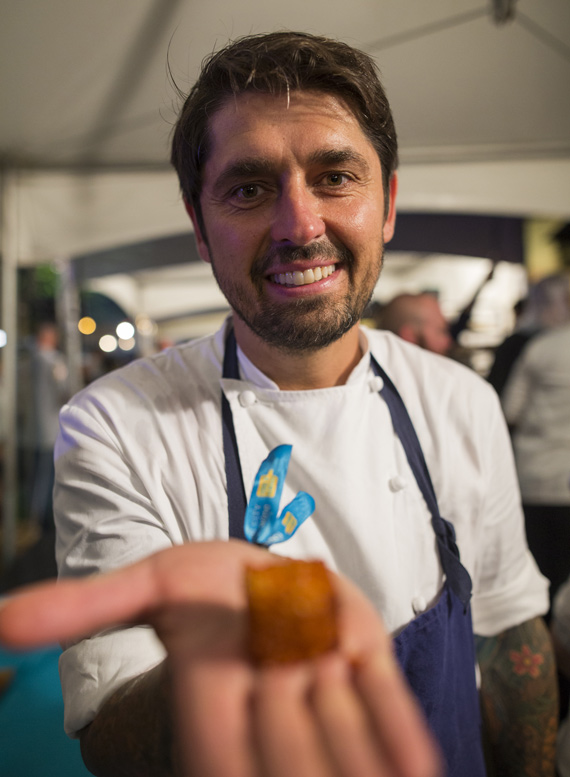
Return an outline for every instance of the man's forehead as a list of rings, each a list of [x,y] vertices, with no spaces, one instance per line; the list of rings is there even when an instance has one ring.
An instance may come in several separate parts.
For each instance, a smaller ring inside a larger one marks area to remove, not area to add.
[[[245,167],[254,165],[257,159],[260,165],[268,164],[266,155],[269,149],[276,152],[280,147],[284,150],[294,146],[307,162],[325,162],[327,156],[338,161],[343,157],[347,160],[360,161],[376,152],[352,111],[340,98],[325,92],[311,91],[294,91],[289,94],[272,95],[268,93],[246,92],[237,96],[229,96],[210,118],[208,130],[209,139],[208,158],[205,163],[205,168],[219,168],[238,162]]]
[[[349,104],[340,93],[318,88],[310,89],[299,88],[293,89],[284,88],[277,92],[262,91],[255,89],[246,89],[238,93],[229,94],[219,102],[217,111],[229,107],[239,110],[240,104],[254,103],[258,105],[277,106],[282,109],[300,102],[310,104],[326,103],[342,105],[344,109],[350,113],[354,113]]]
[[[297,90],[285,91],[275,94],[250,90],[234,95],[228,95],[211,115],[208,121],[207,131],[211,138],[224,131],[230,132],[245,123],[253,124],[257,119],[260,123],[267,120],[284,121],[293,119],[299,122],[312,122],[316,116],[325,117],[332,121],[348,124],[360,129],[360,122],[351,107],[340,95],[318,90]]]

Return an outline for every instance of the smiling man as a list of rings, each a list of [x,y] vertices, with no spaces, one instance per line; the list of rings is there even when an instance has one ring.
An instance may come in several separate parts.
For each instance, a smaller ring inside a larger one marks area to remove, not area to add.
[[[184,663],[193,669],[189,742],[198,743],[187,772],[226,777],[395,774],[434,775],[434,762],[420,755],[413,766],[392,765],[400,702],[393,697],[394,718],[384,717],[380,733],[367,723],[373,704],[352,674],[355,653],[340,650],[343,704],[318,705],[320,669],[311,663],[301,684],[295,673],[244,674],[244,659],[231,640],[233,619],[224,627],[203,619],[229,604],[242,613],[237,567],[246,556],[243,539],[247,499],[261,464],[278,446],[293,446],[283,502],[305,489],[315,498],[315,511],[284,544],[270,546],[271,553],[298,558],[318,558],[360,587],[393,638],[396,657],[442,751],[448,776],[484,776],[474,640],[477,636],[490,750],[500,775],[552,774],[556,706],[552,654],[541,616],[548,607],[547,586],[527,548],[509,439],[495,393],[471,371],[384,332],[363,330],[358,324],[381,272],[383,248],[395,229],[397,139],[388,102],[371,58],[345,44],[309,35],[285,32],[241,39],[209,58],[185,103],[174,132],[172,156],[201,257],[210,264],[233,312],[219,332],[127,366],[86,388],[62,411],[55,496],[60,576],[77,577],[121,567],[176,545],[176,562],[153,578],[161,596],[145,599],[148,620],[161,636],[145,626],[114,628],[67,646],[60,663],[68,732],[80,736],[85,760],[94,774],[170,774],[172,737],[164,688]],[[361,648],[378,625],[370,616],[357,624],[344,622],[345,643]],[[210,694],[230,662],[235,670],[225,688],[223,697]],[[302,701],[284,728],[283,712],[292,696]],[[532,655],[533,672],[525,673],[513,656]],[[174,590],[187,606],[161,610]],[[425,753],[411,736],[406,754]],[[192,645],[181,655],[179,634],[183,632]],[[92,625],[115,625],[112,614]],[[120,602],[129,592],[119,586]]]

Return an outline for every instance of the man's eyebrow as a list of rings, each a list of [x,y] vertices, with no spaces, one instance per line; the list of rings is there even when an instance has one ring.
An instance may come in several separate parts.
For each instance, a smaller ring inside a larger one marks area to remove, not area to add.
[[[351,148],[343,148],[339,149],[319,149],[313,152],[309,158],[310,162],[328,166],[341,166],[348,163],[355,163],[362,167],[369,168],[369,163],[365,156]]]

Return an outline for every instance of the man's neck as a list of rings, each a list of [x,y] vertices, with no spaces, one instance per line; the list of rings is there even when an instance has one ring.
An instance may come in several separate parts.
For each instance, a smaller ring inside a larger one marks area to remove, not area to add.
[[[238,317],[234,315],[234,328],[237,341],[241,349],[251,362],[270,379],[278,385],[281,390],[308,390],[326,388],[344,384],[362,356],[358,325],[354,326],[342,337],[328,346],[315,351],[299,352],[289,352],[268,344],[252,332]]]

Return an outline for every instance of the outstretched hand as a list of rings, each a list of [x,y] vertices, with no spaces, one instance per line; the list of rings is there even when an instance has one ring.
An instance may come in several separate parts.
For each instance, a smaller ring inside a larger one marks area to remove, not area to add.
[[[180,770],[183,775],[208,777],[435,777],[440,774],[440,759],[422,717],[393,657],[391,641],[372,606],[353,584],[338,576],[332,575],[338,601],[340,641],[339,650],[310,661],[271,667],[255,667],[246,653],[246,607],[244,567],[279,562],[279,557],[241,541],[193,543],[162,551],[135,564],[104,575],[35,586],[6,601],[0,610],[0,641],[10,647],[26,648],[81,637],[112,626],[128,623],[152,624],[167,650]]]

